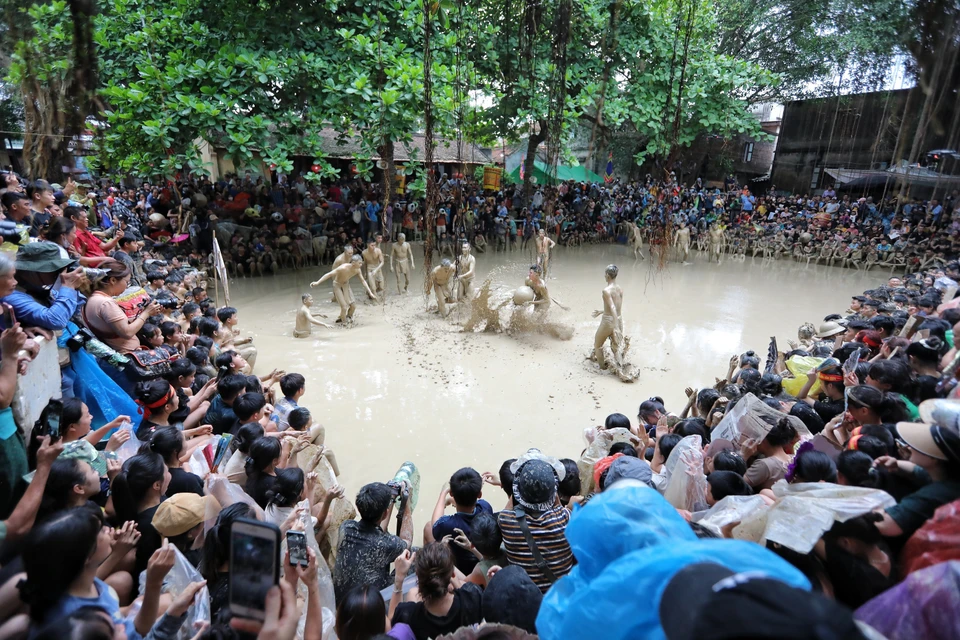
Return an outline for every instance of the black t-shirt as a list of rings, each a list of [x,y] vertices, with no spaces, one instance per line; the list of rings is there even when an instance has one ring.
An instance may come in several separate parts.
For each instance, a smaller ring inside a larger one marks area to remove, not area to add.
[[[225,572],[220,572],[209,588],[210,595],[211,619],[217,621],[217,616],[221,610],[228,609],[229,605],[229,573]]]
[[[154,431],[158,428],[164,426],[173,426],[182,432],[183,430],[183,423],[173,421],[172,418],[168,420],[169,425],[160,425],[144,417],[136,430],[136,438],[142,442],[148,442],[151,438]]]
[[[136,548],[136,554],[135,571],[134,575],[139,576],[141,572],[147,568],[148,561],[154,552],[162,546],[162,538],[158,531],[153,527],[152,522],[154,516],[159,506],[158,505],[137,514],[136,519],[137,530],[140,532],[141,536]],[[166,498],[161,496],[161,503]]]
[[[479,623],[482,619],[482,590],[477,584],[466,583],[454,592],[453,604],[445,616],[435,616],[428,612],[423,602],[399,603],[393,617],[392,624],[405,623],[410,626],[418,640],[427,640],[444,634],[451,633],[462,627]]]
[[[939,377],[927,375],[918,375],[916,380],[917,404],[926,400],[938,397],[936,387],[940,380]]]
[[[170,497],[179,493],[194,493],[201,496],[205,495],[203,482],[200,477],[181,468],[170,468],[171,479],[165,496]]]
[[[854,610],[895,584],[895,578],[886,576],[866,560],[853,555],[847,552],[834,541],[825,541],[825,566],[833,586],[835,599]]]
[[[177,388],[176,392],[179,400],[179,405],[177,410],[170,414],[169,419],[170,423],[179,422],[184,422],[190,414],[190,409],[188,405],[190,399],[181,388]]]
[[[261,508],[266,509],[268,500],[266,495],[273,487],[276,480],[276,476],[263,473],[256,473],[249,477],[245,487],[246,492]]]
[[[844,411],[844,402],[842,399],[836,400],[831,400],[829,399],[824,401],[816,401],[813,406],[814,409],[825,424]]]

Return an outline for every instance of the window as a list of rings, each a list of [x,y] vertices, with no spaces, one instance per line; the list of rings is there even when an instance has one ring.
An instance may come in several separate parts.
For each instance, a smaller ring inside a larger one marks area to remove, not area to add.
[[[743,161],[748,163],[752,161],[752,159],[754,148],[754,142],[745,142],[743,149]]]

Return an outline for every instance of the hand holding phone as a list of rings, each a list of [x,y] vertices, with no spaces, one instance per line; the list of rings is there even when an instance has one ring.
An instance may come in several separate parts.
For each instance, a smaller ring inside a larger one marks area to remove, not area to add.
[[[50,400],[47,406],[41,415],[41,435],[49,435],[51,442],[55,442],[59,440],[61,436],[61,421],[63,406],[62,402],[58,400]]]
[[[8,329],[12,327],[16,322],[15,315],[12,306],[6,303],[2,303],[2,315],[3,323],[4,327]]]
[[[305,533],[301,531],[289,530],[286,534],[289,562],[290,565],[297,565],[305,567],[308,565],[307,545]]]
[[[235,615],[261,621],[265,620],[267,595],[270,590],[279,583],[280,554],[280,530],[274,525],[253,520],[239,519],[234,524],[231,531],[231,537],[229,571],[229,607]]]

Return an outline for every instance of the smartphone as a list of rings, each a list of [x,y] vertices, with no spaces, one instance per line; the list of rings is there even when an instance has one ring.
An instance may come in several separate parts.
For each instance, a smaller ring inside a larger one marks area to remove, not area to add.
[[[52,443],[60,439],[61,418],[63,405],[59,400],[51,400],[48,404],[44,421],[44,427],[45,435],[49,435]]]
[[[265,617],[265,599],[269,589],[278,583],[280,566],[280,531],[276,526],[254,520],[239,519],[233,524],[231,535],[229,570],[229,606],[233,614],[238,616],[262,621]]]
[[[16,320],[11,306],[7,304],[2,304],[2,314],[3,324],[4,328],[11,328],[15,324]]]
[[[309,565],[306,543],[306,538],[304,532],[300,531],[289,530],[286,534],[287,545],[289,556],[289,561],[291,565],[299,565],[305,567]]]

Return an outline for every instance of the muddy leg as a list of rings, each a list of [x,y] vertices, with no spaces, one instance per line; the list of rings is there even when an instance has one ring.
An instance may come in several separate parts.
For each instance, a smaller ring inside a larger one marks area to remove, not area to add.
[[[336,286],[334,288],[334,296],[340,307],[341,311],[339,321],[344,324],[348,315],[348,306],[346,298],[343,291],[340,287]],[[352,316],[353,310],[353,305],[351,304],[349,308],[349,315]]]
[[[595,337],[594,355],[598,364],[600,369],[606,369],[607,367],[603,350],[603,346],[607,339],[613,336],[613,329],[607,321],[603,321],[598,328]]]
[[[446,297],[446,293],[442,287],[435,286],[435,296],[437,301],[438,307],[438,311],[442,318],[447,318]]]

